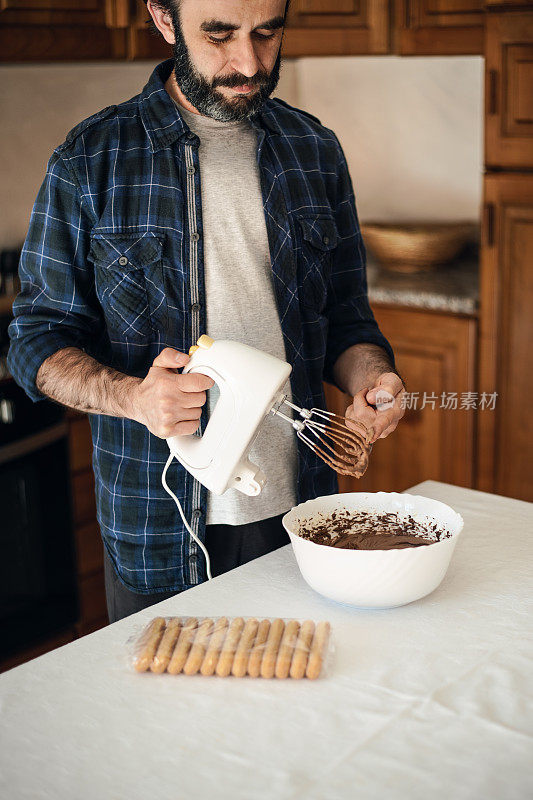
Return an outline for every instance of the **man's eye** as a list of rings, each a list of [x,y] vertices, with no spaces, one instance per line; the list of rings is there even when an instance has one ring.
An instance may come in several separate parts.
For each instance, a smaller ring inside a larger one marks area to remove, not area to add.
[[[223,38],[218,38],[211,36],[208,37],[210,42],[214,43],[215,44],[221,44],[227,42],[232,37],[229,35]]]
[[[222,38],[218,38],[211,35],[208,38],[210,42],[216,44],[216,45],[228,42],[231,38],[231,34],[230,34]],[[267,34],[262,34],[258,32],[255,32],[255,36],[259,39],[264,40],[268,40],[274,38],[276,34],[276,32],[271,33]]]

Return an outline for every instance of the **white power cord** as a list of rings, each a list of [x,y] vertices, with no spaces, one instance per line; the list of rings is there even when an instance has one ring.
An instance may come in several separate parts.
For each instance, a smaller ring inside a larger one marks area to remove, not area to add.
[[[164,468],[162,475],[162,485],[169,495],[174,499],[186,528],[192,538],[198,545],[204,554],[206,561],[207,575],[209,580],[212,580],[209,555],[205,546],[193,531],[186,519],[181,505],[179,500],[169,487],[166,481],[166,475],[168,468],[174,459],[174,455],[171,452]]]

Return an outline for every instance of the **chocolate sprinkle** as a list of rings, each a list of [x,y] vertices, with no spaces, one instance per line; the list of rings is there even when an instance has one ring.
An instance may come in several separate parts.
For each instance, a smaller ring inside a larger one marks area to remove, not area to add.
[[[384,513],[357,511],[351,512],[347,510],[335,510],[330,516],[320,514],[309,519],[298,520],[299,528],[297,532],[299,536],[315,543],[342,549],[361,550],[378,550],[403,549],[431,544],[451,537],[451,533],[430,519],[420,522],[409,514],[400,515],[397,511]]]

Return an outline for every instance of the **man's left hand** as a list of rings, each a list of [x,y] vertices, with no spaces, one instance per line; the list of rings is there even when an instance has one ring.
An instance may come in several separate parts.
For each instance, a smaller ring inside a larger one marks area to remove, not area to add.
[[[405,389],[402,380],[396,373],[388,372],[380,374],[370,388],[364,388],[355,395],[352,403],[348,408],[345,415],[348,420],[353,419],[361,422],[371,431],[370,443],[374,442],[379,438],[385,438],[394,431],[398,423],[405,413],[405,409],[402,405],[402,399],[405,393]]]

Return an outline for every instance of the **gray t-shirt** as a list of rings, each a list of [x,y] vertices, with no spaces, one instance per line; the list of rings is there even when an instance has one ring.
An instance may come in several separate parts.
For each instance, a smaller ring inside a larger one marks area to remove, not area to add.
[[[203,227],[207,328],[206,333],[213,338],[240,341],[286,361],[286,355],[274,291],[266,226],[257,160],[257,134],[249,122],[221,122],[191,112],[176,104],[188,127],[199,136],[201,142],[199,150]],[[241,524],[253,522],[287,512],[296,502],[297,458],[296,433],[289,423],[271,414],[264,421],[250,452],[250,460],[262,468],[268,481],[259,496],[249,497],[233,489],[220,496],[208,493],[207,524]],[[208,393],[208,407],[211,414],[219,394],[216,385]],[[290,384],[288,380],[284,390],[292,401]],[[291,410],[286,408],[287,416],[293,416]]]

